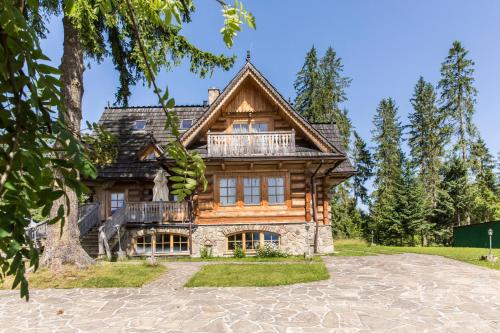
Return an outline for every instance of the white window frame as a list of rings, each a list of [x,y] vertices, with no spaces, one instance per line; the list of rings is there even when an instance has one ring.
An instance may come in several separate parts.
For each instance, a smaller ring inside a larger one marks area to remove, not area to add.
[[[139,119],[141,120],[135,120],[133,126],[133,131],[136,132],[144,132],[146,129],[147,124],[147,120],[143,119]],[[138,122],[143,122],[144,124],[145,125],[141,128],[140,129],[136,128],[137,123],[140,123]]]

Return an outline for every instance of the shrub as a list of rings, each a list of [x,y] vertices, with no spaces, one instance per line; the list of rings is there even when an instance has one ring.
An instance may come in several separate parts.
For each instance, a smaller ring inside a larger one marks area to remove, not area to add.
[[[236,245],[233,252],[233,257],[238,258],[242,258],[246,257],[246,254],[241,246],[242,245]]]
[[[276,257],[280,257],[284,258],[288,256],[285,252],[281,251],[275,246],[271,244],[264,244],[264,246],[257,249],[256,252],[256,256],[258,257],[265,258]]]
[[[203,259],[208,259],[213,257],[212,252],[212,247],[207,246],[203,246],[200,251],[200,257]]]

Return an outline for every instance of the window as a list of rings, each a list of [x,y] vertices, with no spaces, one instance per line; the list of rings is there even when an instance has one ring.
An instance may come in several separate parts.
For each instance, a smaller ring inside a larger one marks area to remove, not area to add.
[[[193,121],[193,119],[182,119],[180,125],[180,129],[183,130],[189,129],[192,125]]]
[[[156,155],[154,151],[152,151],[148,153],[144,159],[145,160],[149,161],[154,160],[156,159]]]
[[[268,185],[268,202],[270,205],[277,204],[283,204],[284,202],[284,178],[282,177],[270,177],[267,179]]]
[[[267,132],[268,130],[268,123],[266,122],[256,122],[252,124],[252,128],[253,132]]]
[[[111,193],[111,213],[112,213],[123,206],[125,201],[124,198],[124,193],[122,192],[118,193]]]
[[[260,246],[260,233],[258,232],[246,232],[245,235],[245,249],[248,250],[254,250],[259,248]]]
[[[236,203],[236,178],[224,178],[220,179],[220,204],[223,206],[228,206],[235,205]]]
[[[147,121],[145,120],[137,120],[134,122],[133,129],[135,131],[141,131],[145,130],[146,125]]]
[[[232,124],[233,132],[236,133],[248,133],[249,131],[249,127],[248,123],[236,123],[236,122]]]
[[[268,244],[273,246],[275,247],[279,247],[279,235],[275,233],[269,232],[264,232],[264,244]]]
[[[142,254],[151,253],[152,249],[154,248],[155,253],[162,254],[167,254],[185,252],[189,252],[189,240],[187,236],[180,235],[171,233],[158,233],[154,238],[150,235],[141,236],[136,238],[136,254]]]
[[[243,187],[244,185],[244,201],[245,205],[259,205],[261,200],[260,195],[260,178],[244,178]]]
[[[238,245],[245,251],[253,251],[265,245],[271,245],[279,249],[280,242],[280,238],[279,234],[271,232],[263,231],[245,231],[245,232],[233,234],[227,237],[227,249],[232,252]]]
[[[242,248],[243,248],[242,239],[243,241],[243,234],[239,233],[240,234],[236,234],[228,236],[228,248],[229,250],[233,250],[238,246]]]
[[[160,253],[166,253],[171,252],[171,239],[170,241],[171,235],[169,234],[157,234],[156,237],[155,252]]]
[[[173,234],[172,237],[173,241],[173,245],[172,248],[173,252],[183,252],[188,251],[188,238],[185,236],[184,236]]]
[[[136,253],[140,254],[145,253],[151,253],[152,245],[152,239],[151,235],[145,235],[147,236],[138,237],[136,243]]]

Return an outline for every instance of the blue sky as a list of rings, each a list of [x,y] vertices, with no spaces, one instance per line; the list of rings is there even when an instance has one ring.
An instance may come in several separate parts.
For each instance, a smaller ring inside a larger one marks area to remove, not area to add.
[[[246,49],[251,50],[252,61],[285,97],[294,97],[293,81],[304,60],[305,54],[314,43],[320,55],[331,45],[343,60],[346,75],[353,79],[348,92],[349,101],[345,105],[358,132],[371,144],[372,121],[377,105],[382,98],[391,97],[396,100],[403,123],[407,122],[407,114],[411,111],[410,98],[419,75],[434,83],[438,83],[440,66],[454,40],[460,40],[469,51],[469,56],[476,62],[475,85],[478,91],[475,120],[482,135],[494,155],[500,151],[500,0],[376,0],[308,1],[248,0],[243,3],[256,16],[257,30],[246,29],[238,36],[232,49],[228,50],[222,41],[219,31],[223,20],[216,1],[198,0],[193,22],[185,26],[185,35],[195,44],[204,49],[215,53],[236,54],[239,60],[230,72],[216,70],[210,78],[201,79],[190,73],[187,66],[182,66],[169,73],[161,73],[159,80],[161,87],[167,86],[178,104],[198,104],[207,99],[207,88],[212,86],[223,88],[244,63]],[[110,61],[92,65],[85,71],[84,120],[97,121],[107,103],[113,104],[118,78]],[[62,53],[62,30],[60,18],[55,18],[50,24],[51,33],[42,44],[47,54],[58,64]],[[134,88],[130,105],[157,105],[156,100],[150,89],[141,85]]]

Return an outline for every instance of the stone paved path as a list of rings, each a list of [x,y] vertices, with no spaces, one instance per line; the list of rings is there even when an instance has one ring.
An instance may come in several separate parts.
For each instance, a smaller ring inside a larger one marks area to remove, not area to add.
[[[0,291],[0,332],[28,331],[33,332],[143,332],[315,332],[482,332],[500,332],[500,272],[482,268],[435,256],[406,254],[402,255],[324,259],[333,278],[322,282],[270,288],[209,288],[183,289],[182,285],[203,263],[168,263],[170,270],[163,278],[141,289],[85,289],[32,291],[32,299],[29,303],[19,300],[17,292]]]

